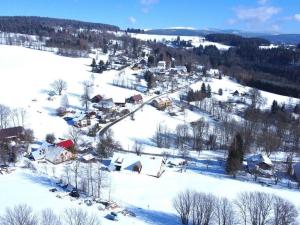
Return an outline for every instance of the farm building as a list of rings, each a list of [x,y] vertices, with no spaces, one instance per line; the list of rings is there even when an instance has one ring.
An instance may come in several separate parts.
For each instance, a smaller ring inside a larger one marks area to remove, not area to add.
[[[172,102],[170,98],[158,98],[154,100],[153,99],[152,104],[153,106],[160,110],[162,110],[172,105]]]
[[[114,154],[114,155],[111,160],[109,168],[113,171],[131,171],[136,172],[140,174],[144,174],[150,176],[156,177],[158,178],[162,175],[165,170],[165,161],[162,157],[158,157],[146,156],[145,155],[139,156],[131,154]]]
[[[273,168],[273,166],[272,162],[269,157],[264,154],[260,153],[260,154],[253,155],[248,158],[247,159],[247,165],[250,169],[255,167],[259,167],[261,169],[265,170],[269,170]]]
[[[0,140],[3,141],[18,139],[22,138],[23,137],[25,133],[25,129],[23,127],[19,126],[18,127],[14,127],[2,129],[0,131]]]

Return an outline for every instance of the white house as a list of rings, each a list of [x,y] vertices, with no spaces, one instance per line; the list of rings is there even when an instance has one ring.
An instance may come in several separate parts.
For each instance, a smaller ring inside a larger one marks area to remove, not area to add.
[[[145,156],[147,155],[138,156],[134,154],[127,154],[115,153],[111,160],[109,167],[110,171],[131,171],[146,175],[155,177],[159,178],[163,173],[165,170],[165,160],[161,157]]]
[[[163,70],[167,69],[166,68],[166,62],[164,61],[159,61],[157,65],[157,68]]]
[[[47,153],[46,151],[45,159],[50,162],[54,164],[58,164],[69,160],[75,157],[75,155],[69,151],[61,147],[56,147],[52,146],[54,147],[49,147]]]
[[[53,144],[51,144],[45,141],[37,141],[34,143],[29,145],[27,151],[30,156],[35,160],[39,160],[44,159],[49,147],[53,146]]]

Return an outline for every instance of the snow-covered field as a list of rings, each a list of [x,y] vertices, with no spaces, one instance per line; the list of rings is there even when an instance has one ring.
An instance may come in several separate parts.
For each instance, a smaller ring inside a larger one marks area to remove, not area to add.
[[[191,41],[192,45],[196,47],[202,46],[205,47],[210,45],[214,45],[215,46],[220,50],[227,50],[231,47],[226,45],[214,42],[211,42],[204,39],[206,38],[199,36],[200,37],[194,36],[180,36],[180,40],[187,41]],[[130,33],[130,36],[138,39],[146,41],[149,40],[153,41],[155,40],[159,42],[166,41],[173,41],[177,39],[177,36],[171,35],[162,35],[146,34],[142,34]]]
[[[98,211],[95,205],[88,207],[79,200],[72,200],[67,196],[60,199],[56,197],[56,193],[49,192],[49,189],[55,185],[50,180],[40,175],[18,170],[8,175],[0,175],[0,197],[1,201],[0,208],[1,213],[7,208],[16,204],[25,203],[31,206],[36,210],[39,211],[45,208],[51,208],[58,213],[61,213],[65,208],[78,207],[98,214],[104,224],[111,224],[128,225],[132,224],[145,225],[174,225],[179,224],[172,205],[172,201],[178,192],[188,189],[209,193],[219,196],[226,197],[234,200],[238,193],[245,191],[261,191],[278,195],[294,203],[299,211],[300,203],[298,200],[300,197],[299,191],[276,189],[266,187],[256,184],[204,175],[199,171],[188,171],[182,174],[174,169],[169,169],[159,178],[155,178],[145,175],[132,172],[112,172],[112,199],[116,201],[123,207],[127,208],[136,213],[137,218],[125,217],[121,217],[120,222],[111,222],[103,217],[110,211],[102,212]]]
[[[59,107],[61,102],[58,95],[54,101],[47,101],[48,93],[51,89],[50,84],[57,79],[62,79],[66,81],[68,86],[66,93],[68,97],[71,108],[75,110],[81,108],[80,96],[83,92],[82,81],[94,79],[94,95],[99,94],[111,98],[129,97],[138,92],[113,86],[112,81],[119,73],[113,70],[100,74],[95,74],[93,79],[88,65],[93,61],[89,58],[70,58],[56,55],[52,53],[13,46],[0,45],[0,74],[1,78],[0,87],[0,104],[4,104],[13,108],[21,107],[26,109],[28,115],[25,122],[26,127],[33,129],[37,138],[43,139],[47,133],[54,133],[59,137],[64,136],[68,131],[68,126],[66,122],[60,118],[54,116],[55,110]],[[98,57],[106,60],[107,56],[103,55]]]
[[[217,174],[208,176],[200,170],[188,169],[186,173],[181,173],[172,168],[168,168],[164,174],[159,179],[148,176],[127,171],[117,172],[112,172],[112,198],[122,206],[129,208],[137,214],[137,218],[124,217],[117,223],[103,218],[107,212],[99,212],[94,206],[88,207],[83,204],[79,206],[79,201],[71,201],[69,197],[58,199],[54,193],[48,191],[54,185],[53,181],[38,174],[33,174],[28,171],[17,168],[16,172],[6,175],[0,175],[0,214],[7,207],[22,203],[27,203],[37,210],[45,208],[51,208],[58,212],[69,207],[81,207],[99,214],[102,219],[103,224],[138,225],[174,225],[179,223],[172,205],[172,200],[178,192],[188,188],[193,190],[213,193],[218,196],[223,196],[234,199],[240,191],[263,191],[277,194],[294,203],[300,211],[300,191],[266,187],[257,184],[219,177]],[[0,45],[0,74],[1,78],[0,89],[0,103],[13,107],[24,107],[28,112],[26,127],[34,129],[35,136],[40,139],[44,139],[45,134],[54,132],[57,137],[66,135],[69,127],[66,122],[53,114],[55,109],[61,104],[59,96],[53,101],[47,101],[50,84],[56,79],[63,78],[68,84],[67,94],[72,108],[75,110],[81,107],[79,100],[82,92],[82,81],[92,79],[89,65],[92,59],[72,58],[58,56],[48,52],[37,51],[19,47]],[[157,151],[151,140],[159,123],[162,122],[168,125],[169,129],[174,130],[177,125],[185,121],[190,122],[203,117],[209,120],[209,116],[187,110],[185,114],[181,113],[174,117],[169,116],[168,112],[159,111],[149,105],[145,105],[141,111],[135,113],[135,121],[128,118],[113,127],[116,139],[126,148],[131,148],[135,140],[145,143],[151,149],[144,149],[153,152]],[[114,86],[112,82],[119,72],[111,70],[100,75],[94,74],[94,94],[101,94],[111,98],[128,97],[138,92]],[[209,82],[204,82],[210,84],[213,92],[217,92],[219,88],[223,88],[223,97],[227,98],[236,90],[243,92],[249,89],[236,83],[225,76],[222,80],[214,79]],[[281,103],[289,101],[288,97],[262,92],[263,96],[267,98],[269,107],[274,99]],[[202,82],[191,85],[195,89],[200,89]],[[126,73],[133,72],[126,69]],[[178,96],[176,92],[172,97]],[[105,60],[106,56],[101,56]]]

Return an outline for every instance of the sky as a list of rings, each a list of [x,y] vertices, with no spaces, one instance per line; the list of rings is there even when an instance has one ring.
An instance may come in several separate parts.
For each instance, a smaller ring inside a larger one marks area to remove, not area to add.
[[[256,32],[293,33],[300,33],[300,0],[0,0],[0,15],[5,16],[25,15],[28,16],[42,16],[72,19],[116,25],[123,29],[130,27],[131,28],[153,29],[160,28],[185,27],[200,29],[208,29],[212,28],[221,29],[235,29]]]

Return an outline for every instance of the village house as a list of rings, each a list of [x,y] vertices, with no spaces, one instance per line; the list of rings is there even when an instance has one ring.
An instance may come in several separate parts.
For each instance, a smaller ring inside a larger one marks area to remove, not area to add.
[[[126,105],[126,98],[121,96],[121,98],[119,95],[118,97],[114,97],[113,99],[113,103],[117,106],[121,107],[125,107]]]
[[[130,103],[135,104],[139,104],[143,102],[143,97],[139,94],[131,96],[129,99],[126,100]]]
[[[161,70],[166,70],[166,62],[164,61],[159,61],[157,65],[157,68]]]
[[[108,98],[110,99],[105,99],[101,100],[98,104],[95,105],[94,103],[93,107],[99,109],[101,111],[108,112],[112,111],[114,107],[114,103],[112,98]]]
[[[114,171],[130,171],[158,178],[164,173],[165,169],[165,161],[162,157],[144,156],[146,155],[139,156],[132,154],[127,154],[115,153],[111,160],[109,167],[109,170]]]
[[[79,127],[85,127],[91,125],[91,120],[89,116],[85,114],[81,114],[77,117],[73,118],[74,126]]]
[[[158,98],[152,101],[152,105],[158,109],[158,110],[162,110],[172,105],[172,102],[170,98],[166,97],[162,98]]]
[[[264,154],[260,153],[260,154],[253,155],[247,158],[247,168],[250,173],[254,172],[262,175],[267,176],[269,177],[273,175],[273,164],[269,157]]]
[[[64,140],[57,143],[56,142],[56,146],[61,147],[67,149],[72,149],[74,146],[74,142],[72,140],[68,139],[69,140]]]
[[[44,159],[49,147],[54,146],[54,144],[51,144],[45,141],[37,141],[34,143],[29,145],[28,148],[27,152],[29,156],[29,158],[35,160],[35,161],[38,160]]]
[[[49,147],[48,150],[45,155],[45,159],[50,162],[54,164],[59,164],[69,160],[73,159],[76,155],[62,147],[56,146],[51,146],[53,147]]]
[[[22,139],[25,133],[25,129],[23,127],[19,126],[17,127],[13,127],[2,129],[0,131],[0,141],[4,141],[13,140]]]
[[[100,95],[98,95],[94,96],[92,99],[91,97],[91,102],[94,103],[98,103],[104,98]]]

